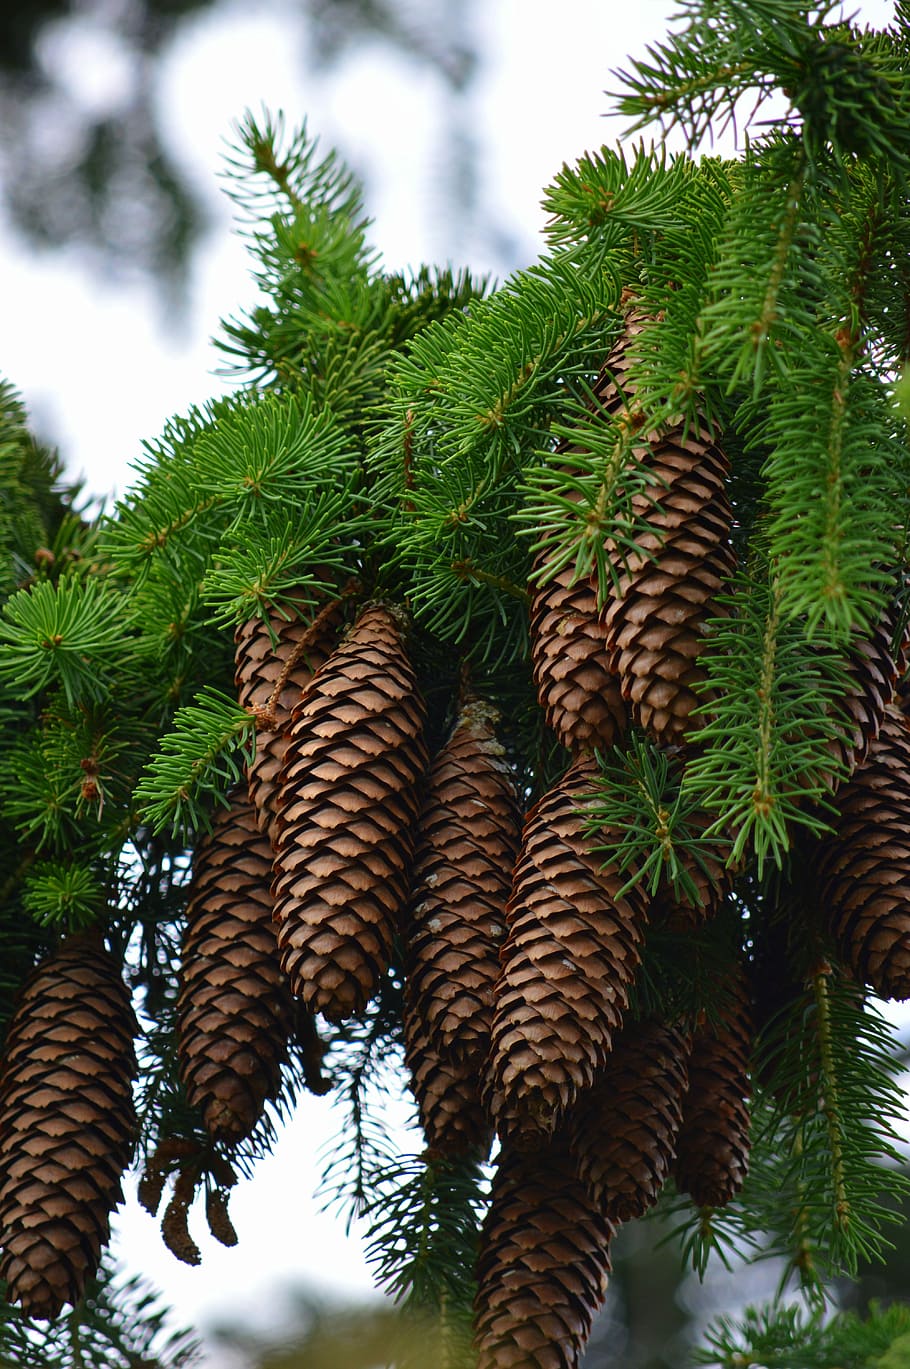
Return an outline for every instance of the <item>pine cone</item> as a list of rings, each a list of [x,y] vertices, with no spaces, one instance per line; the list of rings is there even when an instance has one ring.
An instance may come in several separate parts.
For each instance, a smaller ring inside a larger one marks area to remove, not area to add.
[[[108,1240],[110,1214],[121,1199],[121,1177],[131,1157],[138,1126],[130,1088],[137,1069],[132,1037],[136,1026],[128,994],[112,956],[88,935],[73,936],[33,971],[23,986],[8,1033],[0,1086],[0,1230],[3,1249],[0,1276],[7,1281],[9,1300],[19,1302],[28,1317],[55,1319],[65,1303],[76,1303],[99,1265],[101,1250]]]
[[[898,677],[898,663],[895,656],[894,640],[897,632],[897,606],[891,603],[884,611],[875,627],[864,635],[854,634],[846,654],[845,666],[848,683],[839,701],[838,714],[843,734],[828,741],[828,750],[839,768],[824,777],[828,786],[835,793],[866,759],[871,744],[879,735],[886,709],[895,699]],[[897,654],[903,659],[905,652],[903,643],[897,643]]]
[[[196,852],[182,952],[181,988],[178,1003],[178,1061],[189,1102],[200,1109],[209,1135],[234,1144],[252,1131],[261,1116],[265,1102],[277,1096],[292,1023],[292,997],[280,969],[270,890],[272,851],[268,838],[260,833],[252,803],[242,796],[216,816],[211,834],[203,838]]]
[[[866,761],[836,795],[837,816],[829,819],[834,830],[820,841],[812,855],[810,869],[817,904],[849,970],[885,998],[910,998],[910,732],[901,710],[893,704],[886,708],[879,736],[870,744]]]
[[[697,662],[703,646],[705,622],[719,612],[715,599],[736,564],[730,540],[733,513],[725,487],[729,464],[708,421],[700,418],[698,425],[679,423],[642,437],[632,454],[654,478],[647,491],[632,497],[632,516],[643,518],[653,530],[636,537],[637,552],[615,545],[607,548],[616,578],[614,591],[605,608],[604,621],[612,668],[622,680],[622,697],[631,701],[633,717],[663,745],[681,745],[687,733],[701,725],[698,689],[706,675]],[[608,358],[597,390],[603,408],[635,431],[643,427],[643,417],[635,410],[635,386],[626,373],[634,362],[635,340],[646,322],[634,309],[629,315],[625,331]]]
[[[429,1148],[440,1155],[451,1157],[472,1154],[487,1156],[494,1131],[481,1099],[479,1067],[475,1062],[439,1049],[426,1033],[422,1020],[415,1012],[406,1010],[404,1017],[405,1061],[411,1075],[410,1086],[417,1102],[420,1122]]]
[[[341,600],[326,606],[312,622],[293,615],[290,619],[274,608],[267,623],[257,616],[238,626],[235,633],[235,682],[240,706],[257,714],[263,721],[279,679],[293,656],[297,657],[280,692],[273,702],[268,723],[257,728],[255,755],[247,770],[249,793],[261,830],[267,831],[273,844],[277,841],[276,815],[278,777],[288,746],[287,728],[292,711],[315,672],[327,659],[336,638],[342,617]],[[300,611],[311,616],[311,604],[302,599]]]
[[[611,1053],[604,1070],[589,1093],[582,1097],[566,1124],[568,1140],[582,1180],[592,1201],[607,1219],[616,1224],[640,1217],[656,1202],[676,1152],[676,1140],[682,1121],[683,1098],[688,1087],[688,1062],[692,1038],[679,1030],[653,1020],[625,1028]]]
[[[530,619],[532,669],[534,682],[547,722],[563,745],[573,754],[596,747],[608,748],[616,744],[626,729],[627,719],[618,676],[614,673],[606,641],[606,630],[598,611],[595,591],[585,580],[572,583],[573,567],[568,565],[544,583],[533,586]]]
[[[595,1314],[603,1300],[610,1267],[609,1250],[613,1226],[594,1209],[574,1169],[574,1163],[562,1140],[556,1140],[544,1149],[530,1153],[503,1151],[493,1180],[489,1210],[483,1225],[477,1270],[478,1288],[475,1303],[475,1342],[478,1352],[478,1369],[576,1369]]]
[[[292,716],[288,755],[282,772],[274,892],[281,962],[295,992],[313,1010],[336,1022],[361,1011],[387,969],[393,936],[407,892],[419,802],[416,786],[425,769],[424,708],[392,611],[375,603],[363,610],[351,631],[316,675]]]
[[[683,1102],[683,1120],[678,1136],[674,1172],[678,1190],[689,1194],[698,1207],[722,1207],[740,1190],[748,1171],[750,1119],[748,1101],[750,1096],[749,1069],[753,1035],[748,987],[741,965],[728,979],[729,997],[716,1023],[706,1022],[695,1031],[689,1065],[689,1087]]]
[[[605,1064],[614,1033],[620,1028],[630,985],[637,970],[646,912],[643,896],[636,888],[619,898],[624,879],[614,869],[602,871],[589,851],[579,811],[592,788],[596,767],[592,758],[581,758],[528,815],[507,913],[509,931],[501,952],[502,971],[496,987],[489,1086],[490,1107],[501,1129],[515,1138],[522,1132],[547,1134]]]
[[[495,738],[492,709],[473,699],[464,706],[450,738],[432,765],[418,830],[406,950],[406,998],[409,1016],[420,1022],[420,1030],[442,1052],[480,1065],[488,1054],[494,985],[499,969],[499,946],[505,934],[505,912],[521,824],[516,793],[502,747]]]

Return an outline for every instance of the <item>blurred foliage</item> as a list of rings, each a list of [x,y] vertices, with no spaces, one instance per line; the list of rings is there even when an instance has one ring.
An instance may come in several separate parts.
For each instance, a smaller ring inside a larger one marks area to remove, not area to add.
[[[258,1334],[232,1324],[216,1329],[215,1336],[221,1343],[243,1356],[250,1369],[373,1369],[379,1365],[393,1365],[398,1369],[438,1369],[447,1362],[440,1349],[434,1328],[388,1302],[330,1303],[306,1289],[294,1292],[283,1330]]]
[[[232,7],[223,0],[5,0],[0,9],[0,199],[14,226],[38,248],[78,245],[98,254],[105,274],[150,275],[170,291],[172,305],[178,302],[194,244],[206,226],[206,208],[162,126],[156,66],[187,26],[204,12],[227,14]],[[295,21],[302,24],[316,68],[331,67],[364,39],[378,41],[435,73],[453,97],[466,90],[477,65],[477,53],[463,35],[469,31],[463,7],[456,22],[440,0],[419,6],[404,0],[271,0],[292,36]],[[119,92],[92,108],[70,89],[60,60],[68,44],[91,38],[85,62],[115,61],[129,75]],[[470,171],[472,158],[460,159]]]

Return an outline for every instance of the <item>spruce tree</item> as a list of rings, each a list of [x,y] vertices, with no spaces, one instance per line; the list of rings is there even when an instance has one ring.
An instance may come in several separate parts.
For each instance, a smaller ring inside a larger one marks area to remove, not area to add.
[[[684,1259],[702,1275],[716,1257],[779,1258],[782,1295],[801,1292],[807,1312],[779,1303],[713,1329],[699,1363],[888,1364],[910,1334],[903,1310],[824,1320],[832,1281],[883,1255],[909,1189],[901,1165],[901,1055],[879,999],[910,997],[910,743],[907,700],[910,291],[910,8],[880,33],[841,23],[831,2],[688,0],[676,33],[616,77],[618,107],[642,126],[680,126],[692,151],[606,147],[563,169],[546,192],[547,250],[497,288],[450,270],[389,274],[371,244],[358,184],[305,130],[246,118],[228,171],[265,302],[224,328],[238,389],[167,424],[114,513],[92,517],[28,438],[16,396],[0,391],[0,702],[1,1008],[6,1044],[0,1082],[0,1271],[13,1304],[0,1336],[32,1312],[53,1364],[60,1307],[89,1316],[103,1235],[130,1154],[142,1171],[140,1193],[177,1258],[196,1263],[197,1197],[214,1236],[233,1244],[228,1191],[267,1148],[299,1089],[336,1093],[349,1106],[327,1184],[365,1222],[378,1280],[419,1323],[434,1364],[574,1367],[606,1288],[614,1226],[649,1209],[674,1221]],[[696,155],[695,144],[756,95],[789,100],[785,117],[755,125],[740,159]],[[390,1154],[380,1111],[392,1061],[413,1090],[427,1143],[416,1155]],[[36,1239],[51,1193],[66,1241]],[[104,974],[106,987],[82,1005],[77,987]]]

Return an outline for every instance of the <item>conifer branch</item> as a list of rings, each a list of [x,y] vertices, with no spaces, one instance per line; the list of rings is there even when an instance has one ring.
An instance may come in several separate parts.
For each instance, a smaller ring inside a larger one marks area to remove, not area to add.
[[[190,832],[209,823],[204,799],[213,796],[222,800],[228,790],[242,778],[243,762],[248,761],[255,733],[255,719],[231,698],[210,687],[197,694],[192,704],[177,710],[171,731],[162,738],[160,751],[148,763],[136,789],[136,800],[143,815],[157,833],[169,825],[182,832]]]
[[[707,723],[694,737],[701,745],[685,773],[681,792],[716,816],[712,832],[735,832],[729,860],[737,863],[749,848],[753,849],[760,878],[768,862],[781,867],[798,827],[818,834],[827,829],[823,815],[838,764],[827,743],[843,734],[838,705],[848,682],[840,655],[816,637],[809,641],[803,625],[781,618],[781,586],[773,568],[769,580],[744,579],[729,601],[730,617],[714,621],[707,650],[701,658],[708,671],[703,708]]]
[[[625,894],[632,887],[639,884],[652,898],[662,889],[699,907],[703,899],[691,873],[730,844],[722,839],[707,840],[692,821],[697,812],[690,800],[686,801],[681,792],[682,769],[646,739],[633,732],[628,748],[602,757],[598,784],[582,811],[592,851],[602,858],[603,867],[614,867],[630,876],[618,894]]]

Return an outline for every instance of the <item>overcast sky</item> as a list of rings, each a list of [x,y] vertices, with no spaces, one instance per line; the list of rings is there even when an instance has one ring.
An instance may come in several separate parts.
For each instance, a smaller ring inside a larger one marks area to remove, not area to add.
[[[244,109],[282,111],[292,126],[302,120],[367,173],[374,242],[392,269],[431,260],[498,272],[530,263],[539,249],[541,191],[563,163],[620,136],[602,91],[613,84],[609,72],[662,35],[674,7],[666,0],[564,0],[557,13],[541,0],[487,0],[480,10],[482,67],[476,86],[476,137],[482,172],[481,189],[507,233],[499,242],[456,242],[424,189],[445,169],[449,110],[440,81],[367,43],[326,76],[307,75],[305,34],[292,22],[290,6],[228,4],[186,24],[159,69],[158,96],[172,148],[209,194],[214,225],[196,253],[185,314],[176,335],[151,286],[107,285],[76,251],[34,255],[0,223],[0,371],[23,391],[42,434],[52,437],[98,495],[126,488],[143,438],[155,438],[168,415],[204,401],[226,383],[213,374],[220,360],[210,341],[222,317],[243,311],[254,298],[247,259],[217,185],[226,138]],[[193,1215],[193,1231],[205,1254],[201,1269],[181,1267],[162,1246],[156,1227],[131,1198],[118,1224],[120,1253],[129,1269],[147,1272],[187,1321],[246,1318],[266,1325],[276,1315],[276,1284],[309,1281],[359,1294],[371,1288],[357,1239],[346,1240],[338,1220],[319,1215],[313,1202],[314,1155],[334,1134],[330,1099],[307,1098],[252,1183],[239,1185],[231,1206],[241,1244],[228,1251],[205,1238],[201,1212]],[[118,47],[83,23],[59,26],[45,58],[82,100],[104,109],[116,101],[126,74]],[[875,25],[890,19],[891,4],[871,2],[847,8]],[[228,1369],[221,1350],[209,1363]]]

